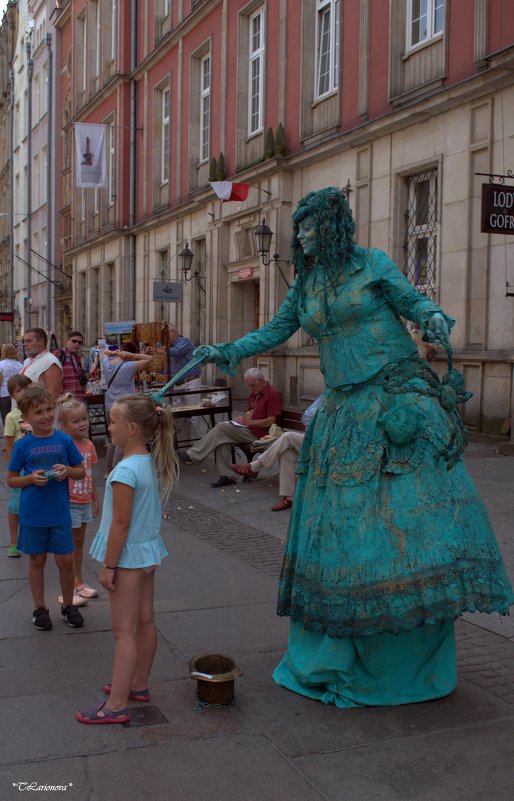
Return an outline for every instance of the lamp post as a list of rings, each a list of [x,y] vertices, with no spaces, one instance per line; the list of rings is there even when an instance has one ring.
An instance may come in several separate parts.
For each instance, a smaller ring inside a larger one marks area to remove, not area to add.
[[[254,228],[253,232],[255,239],[257,251],[260,255],[263,266],[267,267],[273,260],[288,288],[290,288],[290,284],[284,274],[280,265],[282,263],[289,264],[286,260],[280,259],[280,255],[277,251],[270,260],[269,256],[273,232],[267,225],[263,217],[261,224]]]
[[[185,240],[185,244],[182,249],[178,254],[179,266],[183,274],[185,281],[191,281],[193,276],[188,274],[190,273],[194,256],[194,254],[189,248],[187,240]]]

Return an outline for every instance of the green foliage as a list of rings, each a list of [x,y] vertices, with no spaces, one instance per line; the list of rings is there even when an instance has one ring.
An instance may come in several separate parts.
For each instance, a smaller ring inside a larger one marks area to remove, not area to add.
[[[214,181],[216,181],[217,169],[217,162],[215,157],[212,157],[210,161],[209,168],[209,173],[208,178],[209,182]]]
[[[281,157],[285,156],[286,147],[285,136],[285,130],[283,124],[280,122],[277,127],[275,138],[275,155]]]
[[[217,161],[216,178],[217,181],[221,181],[225,180],[225,161],[224,154],[221,152]]]
[[[269,127],[264,140],[264,159],[267,160],[274,158],[275,152],[275,143],[273,131],[271,127]]]

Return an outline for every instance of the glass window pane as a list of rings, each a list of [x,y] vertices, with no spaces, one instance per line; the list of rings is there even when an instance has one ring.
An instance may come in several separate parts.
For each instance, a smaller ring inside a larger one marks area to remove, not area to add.
[[[416,197],[416,207],[415,205],[416,220],[415,224],[419,226],[427,223],[429,215],[429,180],[425,181],[417,182],[415,191]]]
[[[433,33],[436,34],[442,32],[443,28],[444,16],[444,0],[435,0],[434,25],[433,29]]]

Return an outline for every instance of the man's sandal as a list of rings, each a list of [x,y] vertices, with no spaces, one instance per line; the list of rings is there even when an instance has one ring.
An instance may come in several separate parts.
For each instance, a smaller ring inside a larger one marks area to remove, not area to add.
[[[141,702],[150,702],[151,698],[148,688],[146,688],[138,691],[136,690],[131,690],[129,694],[129,699]],[[111,683],[106,683],[102,689],[105,695],[111,695]]]
[[[231,469],[239,475],[243,476],[246,478],[256,478],[258,473],[253,471],[250,464],[231,464]]]
[[[98,594],[96,590],[85,583],[78,585],[74,590],[74,594],[79,595],[80,597],[88,599],[97,597]]]
[[[130,717],[128,708],[116,711],[111,710],[106,705],[106,701],[93,707],[80,711],[76,711],[76,719],[80,722],[86,724],[103,724],[126,723],[130,722]]]
[[[287,497],[283,497],[282,499],[271,507],[271,510],[275,512],[286,510],[292,507],[293,503],[292,499]]]

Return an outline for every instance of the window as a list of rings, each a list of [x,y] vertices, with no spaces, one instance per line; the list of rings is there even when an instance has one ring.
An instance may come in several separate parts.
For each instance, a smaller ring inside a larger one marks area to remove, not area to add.
[[[440,35],[443,31],[445,0],[407,0],[407,50],[411,49],[432,39]]]
[[[260,9],[257,13],[250,17],[249,26],[249,52],[248,107],[248,134],[252,135],[262,130],[263,126],[264,62],[264,10]]]
[[[161,92],[161,110],[162,130],[161,153],[161,184],[169,181],[169,144],[170,122],[170,91],[168,87]]]
[[[210,148],[210,55],[206,55],[201,61],[201,75],[200,122],[200,162],[204,161],[209,158]]]
[[[47,186],[48,164],[48,151],[47,146],[44,146],[41,151],[42,163],[42,185],[41,192],[42,202],[46,203],[48,199],[47,196]]]
[[[40,204],[40,171],[39,156],[37,153],[33,158],[32,192],[32,205],[33,209],[38,209]]]
[[[339,84],[339,30],[340,0],[317,0],[316,30],[316,97],[320,98],[336,90]]]
[[[32,121],[33,125],[39,121],[40,117],[40,84],[39,75],[35,75],[33,79],[33,98]]]
[[[411,176],[406,179],[407,191],[407,209],[405,213],[405,220],[406,224],[404,246],[404,271],[407,277],[422,294],[434,298],[437,284],[437,208],[438,182],[437,170],[434,169],[423,173]]]
[[[105,265],[105,302],[104,309],[105,321],[115,321],[115,267],[114,263],[109,263]]]
[[[116,47],[117,21],[116,14],[117,16],[116,0],[112,0],[112,7],[111,28],[110,51],[110,61],[114,62],[116,55]]]
[[[108,129],[109,154],[108,167],[108,205],[112,207],[116,195],[115,190],[115,127],[114,123],[110,123]]]
[[[41,110],[40,117],[44,116],[47,112],[48,85],[48,66],[46,61],[42,68],[42,74],[41,97],[41,104],[40,106]]]

